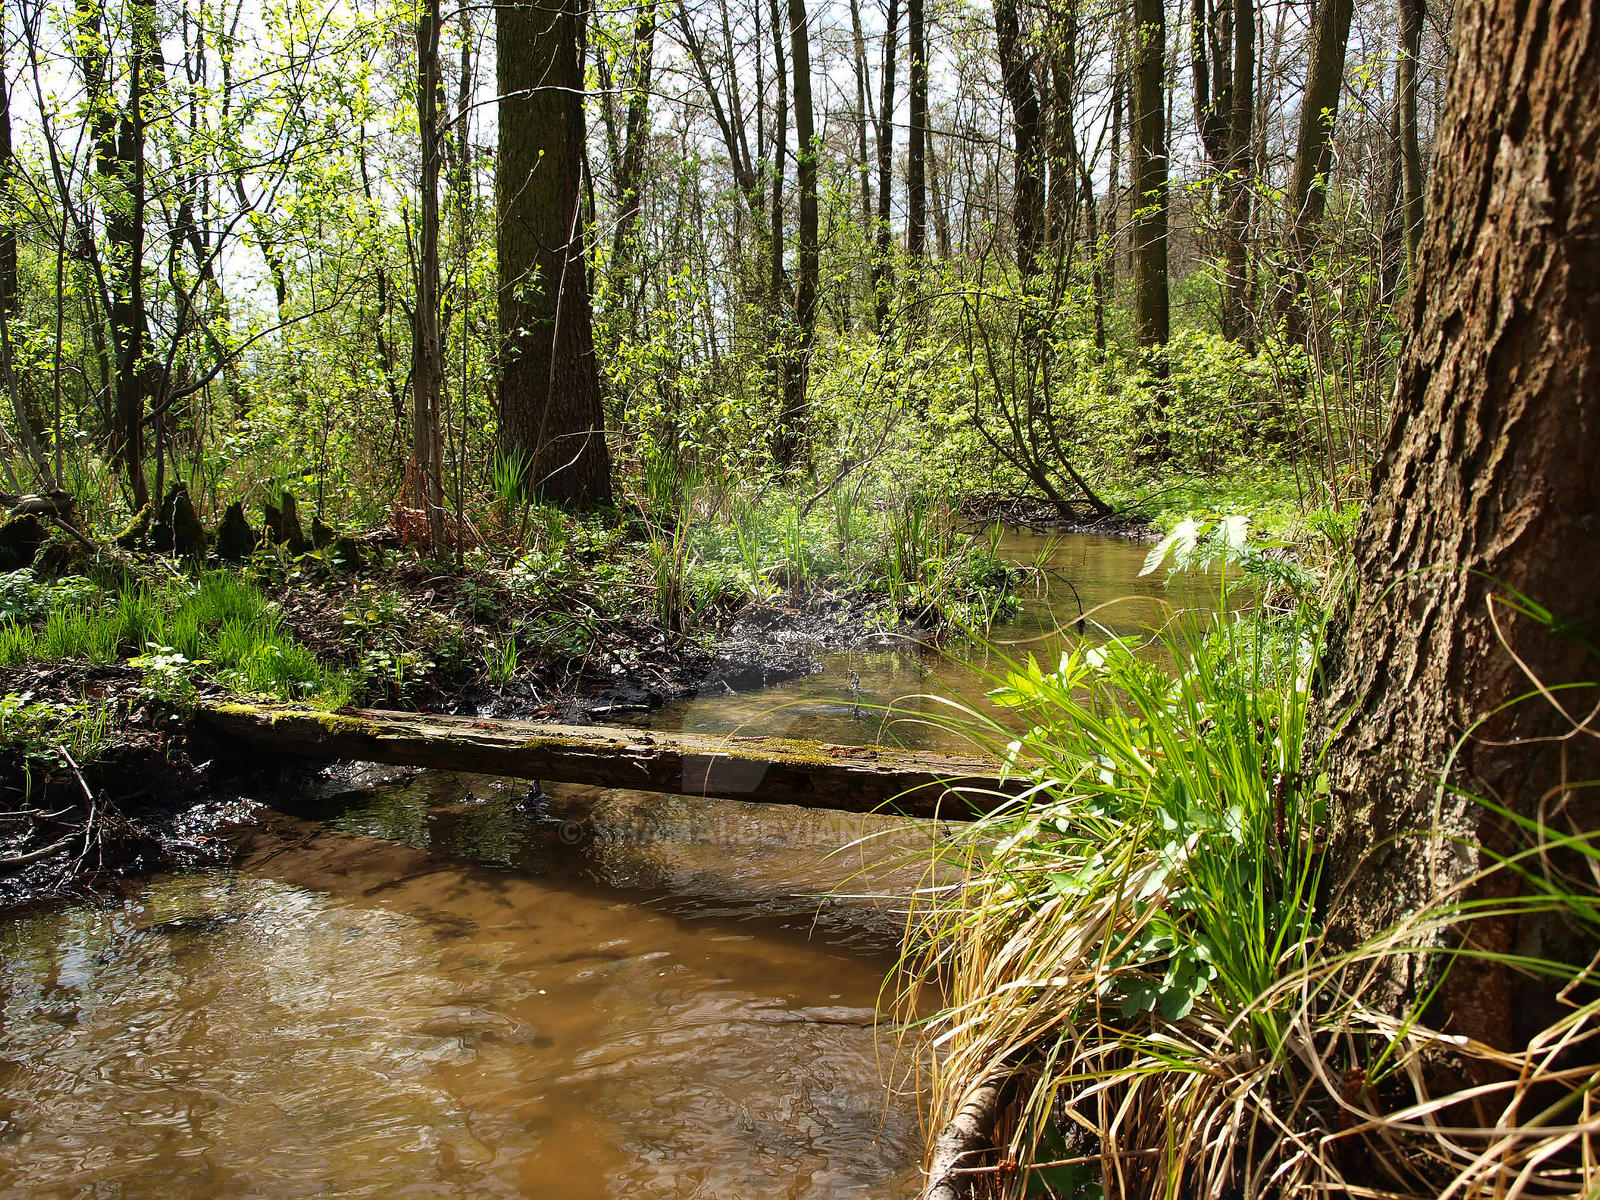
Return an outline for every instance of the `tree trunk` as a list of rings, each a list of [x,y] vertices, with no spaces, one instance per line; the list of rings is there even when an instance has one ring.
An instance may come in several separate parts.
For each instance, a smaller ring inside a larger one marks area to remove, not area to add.
[[[426,512],[431,553],[438,554],[444,549],[443,442],[441,423],[443,368],[440,326],[441,276],[439,252],[440,209],[439,188],[441,160],[439,106],[441,75],[439,54],[441,17],[439,0],[423,0],[416,28],[417,68],[417,113],[421,167],[419,238],[416,259],[416,290],[412,324],[412,421],[413,449],[410,476],[413,502]]]
[[[786,291],[784,186],[788,150],[787,145],[789,114],[788,95],[788,65],[783,36],[784,21],[780,0],[769,0],[769,6],[775,70],[776,103],[774,117],[774,134],[769,247],[769,292],[767,315],[773,392],[781,411],[787,396],[788,359],[786,351],[788,336],[787,322],[783,319]]]
[[[919,264],[926,255],[927,216],[926,156],[928,96],[928,69],[924,0],[908,0],[908,19],[910,47],[909,82],[909,139],[907,151],[907,255],[913,265]]]
[[[1164,347],[1169,337],[1168,249],[1168,161],[1165,112],[1165,0],[1134,0],[1133,64],[1134,68],[1133,114],[1135,212],[1131,227],[1134,246],[1135,317],[1137,342],[1144,349]]]
[[[675,734],[601,726],[562,726],[524,721],[357,709],[332,713],[280,705],[206,702],[198,707],[198,718],[229,741],[322,761],[353,760],[484,772],[548,782],[565,782],[859,812],[882,811],[963,821],[1011,802],[1025,785],[992,760],[893,748],[841,746],[793,739]]]
[[[861,197],[863,230],[870,239],[874,212],[868,133],[870,98],[871,92],[864,31],[861,20],[860,0],[850,0],[853,43],[853,62],[856,94],[857,167]]]
[[[1036,277],[1044,220],[1044,167],[1040,133],[1041,106],[1031,64],[1023,44],[1016,0],[996,0],[994,7],[997,51],[1001,68],[1002,82],[1012,111],[1015,178],[1013,221],[1018,269],[1023,278]]]
[[[1423,217],[1422,171],[1417,105],[1418,65],[1426,0],[1399,0],[1400,45],[1397,66],[1397,100],[1399,116],[1399,151],[1402,181],[1402,205],[1408,277],[1415,278]]]
[[[613,247],[613,263],[619,268],[631,260],[633,253],[633,234],[638,221],[645,178],[644,173],[655,35],[657,24],[657,0],[646,0],[635,21],[634,36],[634,67],[625,125],[624,140],[616,184],[618,211]]]
[[[809,364],[816,329],[820,276],[818,169],[819,146],[814,127],[807,11],[804,0],[787,0],[793,74],[793,104],[796,141],[797,229],[797,268],[795,298],[795,335],[791,346],[786,347],[783,404],[775,446],[775,459],[780,468],[791,468],[801,459],[807,435]]]
[[[1075,94],[1077,89],[1079,25],[1077,4],[1075,0],[1052,10],[1048,41],[1051,100],[1050,145],[1046,239],[1058,261],[1068,261],[1077,235],[1080,198],[1079,187],[1082,172],[1076,134]]]
[[[890,309],[892,238],[890,223],[893,153],[893,121],[899,8],[897,0],[888,0],[882,57],[880,108],[877,133],[878,190],[872,280],[875,299],[875,315],[880,335],[888,332]]]
[[[1454,788],[1484,796],[1520,817],[1593,832],[1593,802],[1578,785],[1600,778],[1600,744],[1591,725],[1600,642],[1600,520],[1600,178],[1600,106],[1592,103],[1600,73],[1600,9],[1582,0],[1475,0],[1459,9],[1456,56],[1438,147],[1394,417],[1356,547],[1354,600],[1330,631],[1322,721],[1336,730],[1325,756],[1332,791],[1327,910],[1335,943],[1353,947],[1462,881],[1484,862],[1475,842],[1502,852],[1521,848],[1516,828]],[[1518,1048],[1556,1012],[1547,982],[1470,959],[1455,962],[1442,997],[1452,1032]],[[1467,935],[1481,948],[1587,961],[1593,952],[1547,916],[1479,922]],[[1397,966],[1389,983],[1402,996],[1416,991]]]
[[[1222,248],[1223,281],[1220,321],[1222,335],[1232,341],[1249,342],[1246,236],[1253,171],[1253,149],[1255,38],[1255,0],[1193,0],[1192,69],[1196,112],[1201,140],[1215,181]]]
[[[1346,49],[1353,12],[1353,0],[1322,0],[1314,13],[1306,89],[1302,98],[1295,164],[1286,201],[1288,205],[1290,273],[1283,306],[1290,342],[1302,342],[1306,336],[1306,319],[1301,297],[1306,288],[1310,261],[1326,205],[1327,176],[1332,163],[1332,138],[1342,87]]]
[[[513,0],[497,5],[499,136],[496,195],[498,213],[499,447],[522,462],[524,488],[548,501],[565,505],[606,505],[612,497],[581,222],[584,127],[579,50],[582,26],[577,0],[537,6],[530,0]]]

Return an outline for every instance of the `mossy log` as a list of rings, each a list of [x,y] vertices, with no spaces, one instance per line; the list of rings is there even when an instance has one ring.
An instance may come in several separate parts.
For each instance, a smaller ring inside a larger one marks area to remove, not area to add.
[[[370,761],[693,796],[708,796],[856,812],[880,811],[964,821],[992,809],[1023,786],[1017,779],[1003,779],[997,761],[876,747],[853,747],[768,737],[715,737],[597,726],[585,727],[349,708],[334,714],[296,707],[242,703],[204,704],[197,715],[216,734],[263,749],[311,759]]]

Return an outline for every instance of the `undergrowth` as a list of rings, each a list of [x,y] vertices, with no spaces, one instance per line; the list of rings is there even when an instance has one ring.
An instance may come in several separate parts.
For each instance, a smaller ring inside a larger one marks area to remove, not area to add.
[[[282,612],[255,587],[232,573],[213,570],[193,580],[177,577],[160,583],[132,582],[104,592],[87,580],[75,577],[49,584],[33,582],[24,571],[6,577],[13,610],[0,625],[0,666],[16,666],[30,661],[108,664],[126,661],[143,669],[150,685],[179,694],[200,674],[240,692],[336,707],[350,702],[353,681],[343,672],[330,669],[282,628]]]

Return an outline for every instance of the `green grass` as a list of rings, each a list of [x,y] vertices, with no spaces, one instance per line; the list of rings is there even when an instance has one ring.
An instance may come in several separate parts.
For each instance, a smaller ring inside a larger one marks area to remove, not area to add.
[[[330,669],[282,628],[281,612],[256,588],[234,575],[221,571],[204,574],[197,581],[175,580],[153,587],[140,583],[97,594],[82,587],[46,591],[42,614],[32,622],[9,620],[0,625],[0,665],[18,665],[27,661],[109,663],[131,661],[172,683],[202,673],[233,689],[280,699],[305,700],[335,708],[350,701],[353,683],[344,672]]]
[[[1299,776],[1318,621],[1307,615],[1272,617],[1180,616],[1157,637],[1169,662],[1152,662],[1127,641],[1079,645],[1050,666],[1021,661],[999,678],[991,697],[1004,713],[951,703],[951,723],[1002,756],[1031,786],[1021,799],[964,828],[944,848],[913,925],[908,1011],[919,986],[941,990],[945,1007],[925,1029],[939,1049],[933,1091],[936,1128],[960,1106],[969,1088],[1026,1053],[1031,1065],[1011,1154],[1023,1165],[1048,1161],[1061,1128],[1085,1122],[1110,1158],[1130,1148],[1157,1177],[1147,1195],[1213,1194],[1227,1183],[1232,1159],[1215,1148],[1251,1136],[1264,1110],[1240,1079],[1287,1054],[1300,999],[1276,986],[1309,960],[1318,938],[1311,913],[1320,869],[1314,796]]]

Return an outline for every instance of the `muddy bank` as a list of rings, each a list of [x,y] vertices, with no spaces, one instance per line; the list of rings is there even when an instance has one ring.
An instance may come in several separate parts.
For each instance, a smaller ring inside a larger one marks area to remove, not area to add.
[[[968,496],[959,503],[959,512],[965,520],[975,526],[1001,524],[1044,533],[1071,533],[1154,541],[1161,535],[1144,515],[1130,512],[1097,513],[1086,502],[1072,501],[1059,504],[1034,495],[995,495]]]
[[[8,698],[0,745],[0,913],[38,903],[115,888],[119,879],[231,860],[239,825],[252,823],[268,807],[302,791],[319,777],[309,766],[219,743],[186,716],[183,705],[152,690],[140,670],[130,666],[63,663],[0,668],[0,693]],[[802,601],[750,607],[715,639],[671,644],[649,626],[612,627],[604,653],[526,664],[507,681],[490,681],[477,669],[437,673],[424,689],[386,700],[400,707],[473,715],[540,718],[567,723],[606,723],[706,692],[729,694],[755,691],[816,671],[820,653],[885,639],[868,622],[869,600],[818,595]],[[331,637],[342,607],[328,591],[303,587],[283,601],[298,636],[312,645]],[[211,699],[226,698],[224,690],[202,678],[195,694]],[[451,610],[429,595],[427,613]]]
[[[5,741],[0,746],[0,914],[35,903],[112,888],[119,879],[228,860],[231,856],[226,831],[256,810],[260,801],[293,787],[302,771],[219,745],[192,726],[180,708],[146,690],[137,669],[73,663],[0,668],[0,690],[7,698]]]

